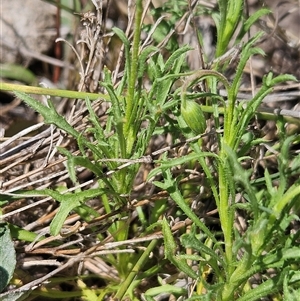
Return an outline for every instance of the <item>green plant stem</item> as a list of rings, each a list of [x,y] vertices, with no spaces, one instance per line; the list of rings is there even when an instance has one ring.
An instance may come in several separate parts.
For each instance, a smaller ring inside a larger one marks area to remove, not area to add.
[[[221,159],[219,165],[218,171],[219,177],[219,209],[220,223],[223,231],[224,237],[226,259],[228,270],[229,277],[230,276],[234,268],[232,264],[233,257],[232,248],[232,240],[233,218],[232,213],[230,209],[229,198],[230,198],[227,175],[225,171],[226,165],[225,167],[226,161],[226,155],[222,150],[221,155]]]
[[[234,299],[234,294],[236,291],[245,280],[245,275],[250,268],[253,261],[252,255],[246,252],[245,252],[244,256],[235,268],[233,273],[230,275],[230,279],[225,284],[222,293],[222,301],[230,301]]]
[[[134,106],[135,106],[134,102],[135,88],[137,76],[138,63],[139,49],[141,29],[141,23],[143,8],[142,4],[142,0],[136,0],[136,7],[134,27],[134,33],[132,51],[132,56],[130,69],[130,73],[128,91],[126,107],[125,118],[126,118],[124,134],[128,136],[128,133],[132,131],[132,126],[133,126],[130,122],[132,113],[134,112]]]
[[[110,99],[108,95],[102,94],[91,93],[66,90],[56,89],[52,89],[22,85],[11,84],[9,83],[0,82],[0,90],[5,91],[15,91],[27,93],[31,94],[44,95],[54,96],[58,97],[62,97],[78,99],[84,99],[87,97],[91,100],[103,99],[104,100],[109,101]]]
[[[146,250],[145,251],[138,260],[123,283],[115,296],[116,301],[117,300],[122,300],[122,299],[126,293],[127,290],[130,286],[132,282],[143,266],[147,261],[150,255],[150,254],[156,245],[158,241],[159,240],[154,240],[149,243],[149,244]]]
[[[258,119],[268,120],[272,120],[277,121],[278,119],[278,115],[283,118],[283,121],[289,123],[300,125],[300,119],[298,118],[293,117],[284,115],[279,112],[279,114],[276,114],[270,110],[269,110],[266,108],[258,108],[254,115],[256,115]],[[208,113],[214,113],[214,107],[212,106],[207,106],[201,105],[201,108],[203,112]],[[221,115],[225,114],[224,113],[224,107],[220,107],[219,105],[218,109],[218,113]]]

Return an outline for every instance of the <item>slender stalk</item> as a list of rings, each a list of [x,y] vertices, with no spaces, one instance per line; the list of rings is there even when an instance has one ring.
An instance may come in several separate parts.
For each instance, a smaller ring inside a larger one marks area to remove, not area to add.
[[[53,89],[37,87],[22,85],[13,84],[1,82],[0,85],[0,91],[15,91],[27,93],[31,94],[44,95],[54,96],[58,97],[62,97],[78,99],[84,99],[87,97],[91,100],[103,99],[108,101],[110,99],[108,95],[95,93],[81,92],[73,91],[69,90]]]
[[[274,121],[278,120],[278,116],[282,117],[284,122],[300,125],[300,121],[299,118],[293,117],[293,111],[283,110],[281,110],[277,113],[274,112],[274,109],[262,108],[258,108],[255,113],[257,119],[268,120],[274,120]],[[201,105],[201,108],[203,112],[208,113],[214,113],[214,107],[212,106],[207,106]],[[225,114],[224,113],[224,107],[219,106],[218,109],[218,113],[221,115]]]
[[[150,254],[156,245],[158,241],[156,240],[152,240],[145,251],[138,260],[123,283],[115,296],[116,301],[117,300],[122,300],[122,299],[126,293],[127,290],[136,276],[142,268],[143,266],[147,261],[150,255]]]
[[[219,164],[218,172],[219,174],[219,195],[220,193],[219,202],[219,213],[222,230],[223,230],[225,247],[225,254],[226,258],[228,275],[229,275],[233,272],[232,259],[233,261],[232,244],[232,233],[233,223],[232,214],[229,207],[230,207],[229,200],[230,196],[228,190],[228,184],[227,177],[226,173],[224,169],[227,167],[223,166],[226,164],[226,155],[221,155],[221,161]]]
[[[137,77],[138,61],[139,49],[141,29],[141,23],[143,8],[142,4],[142,0],[136,0],[136,7],[134,27],[134,33],[132,51],[132,56],[130,69],[130,73],[128,89],[126,108],[125,117],[127,122],[125,124],[125,129],[124,134],[127,135],[132,125],[129,121],[130,121],[132,112],[134,107],[134,98],[136,81]]]

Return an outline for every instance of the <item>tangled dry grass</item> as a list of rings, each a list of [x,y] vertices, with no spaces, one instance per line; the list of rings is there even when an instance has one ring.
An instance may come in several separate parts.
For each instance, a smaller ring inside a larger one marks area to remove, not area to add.
[[[116,283],[120,280],[117,270],[95,255],[116,252],[118,246],[126,246],[128,252],[134,252],[136,248],[142,247],[141,242],[163,237],[161,232],[154,232],[141,240],[134,236],[128,241],[114,242],[112,236],[108,234],[103,242],[96,241],[95,233],[104,233],[120,210],[128,210],[129,222],[134,225],[136,221],[135,209],[141,205],[145,210],[159,199],[167,197],[166,191],[157,191],[151,183],[146,182],[147,175],[153,167],[153,157],[157,158],[164,150],[172,151],[172,157],[180,156],[184,143],[174,146],[170,145],[171,138],[167,135],[155,137],[147,152],[152,155],[151,161],[141,158],[141,167],[128,200],[131,206],[120,208],[108,215],[99,200],[93,199],[89,201],[100,216],[91,222],[84,222],[78,214],[73,214],[68,217],[60,234],[54,237],[49,235],[49,224],[56,213],[58,206],[56,201],[49,197],[40,198],[36,197],[13,200],[15,193],[31,189],[60,188],[66,192],[73,191],[78,187],[90,189],[96,182],[92,174],[84,168],[77,168],[78,186],[74,187],[70,180],[65,158],[57,151],[57,147],[64,147],[74,155],[78,153],[77,143],[72,138],[53,126],[45,125],[42,119],[25,106],[21,105],[19,100],[14,100],[8,104],[1,104],[1,120],[5,126],[9,119],[25,114],[30,115],[34,124],[24,128],[10,137],[6,135],[2,137],[0,159],[1,193],[12,200],[2,207],[2,218],[28,231],[32,231],[45,238],[39,242],[29,243],[16,240],[16,247],[18,254],[17,275],[24,285],[29,284],[28,289],[41,283],[52,276],[54,271],[64,277],[74,276],[78,273],[99,275],[101,279],[109,280]],[[91,92],[104,92],[98,83],[101,79],[104,66],[108,66],[114,76],[114,85],[118,85],[124,66],[124,58],[121,45],[111,33],[111,23],[122,26],[128,37],[132,36],[132,24],[134,16],[134,7],[128,7],[127,1],[107,1],[99,11],[82,13],[73,44],[79,57],[75,57],[73,52],[67,57],[68,63],[75,65],[75,70],[65,70],[62,74],[69,89]],[[266,1],[273,10],[273,15],[258,25],[267,33],[261,46],[268,53],[266,58],[254,58],[245,69],[244,82],[239,95],[242,100],[251,99],[253,88],[253,80],[259,87],[263,74],[271,69],[276,73],[292,73],[300,80],[299,31],[299,9],[297,1]],[[300,87],[299,83],[291,83],[276,88],[273,93],[266,97],[260,110],[264,113],[274,114],[274,109],[288,121],[290,117],[299,119],[298,123],[287,124],[290,133],[298,133],[300,122],[299,93]],[[80,133],[91,126],[85,103],[81,100],[57,99],[56,104],[57,111]],[[205,188],[200,204],[202,217],[209,226],[218,227],[218,214],[214,205],[206,201],[210,196],[209,188]],[[266,150],[256,149],[253,179],[258,178],[264,166],[271,166],[276,172],[277,168],[272,157],[277,153],[264,157]],[[275,121],[257,120],[252,123],[260,137],[270,140],[277,140]],[[174,33],[184,44],[188,39],[193,46],[194,40],[188,13],[180,21]],[[199,18],[199,27],[207,31],[207,54],[213,53],[213,25],[210,19]],[[94,109],[103,125],[106,121],[107,104],[100,100],[92,103]],[[191,183],[197,182],[205,187],[204,173],[196,169],[193,174],[186,177],[181,181]],[[199,68],[198,53],[190,53],[188,60],[191,69]],[[180,221],[172,229],[175,233],[179,228],[189,226],[190,220]],[[214,149],[214,141],[207,137],[205,141],[207,149]],[[246,225],[243,216],[236,218],[241,223],[236,226],[242,230]],[[105,160],[102,167],[107,177],[117,170],[106,170]],[[249,13],[260,3],[256,1],[249,1],[250,5]],[[226,71],[230,77],[235,60]],[[149,22],[153,21],[145,9],[145,19]],[[149,0],[145,7],[158,5]],[[90,286],[102,285],[91,280]],[[148,281],[141,290],[152,286]],[[174,211],[174,206],[170,200],[170,212]],[[69,282],[67,290],[71,290],[73,284]],[[204,5],[215,5],[214,1],[208,2]],[[119,160],[119,168],[126,163]],[[299,150],[295,145],[294,152],[298,154]],[[64,290],[63,284],[56,289]],[[295,29],[286,25],[295,24]],[[225,95],[225,91],[221,89],[219,93]],[[162,44],[172,37],[171,34]],[[126,162],[131,165],[137,162]],[[173,172],[184,172],[178,169]],[[293,17],[293,22],[287,19]],[[15,127],[13,122],[9,127]]]

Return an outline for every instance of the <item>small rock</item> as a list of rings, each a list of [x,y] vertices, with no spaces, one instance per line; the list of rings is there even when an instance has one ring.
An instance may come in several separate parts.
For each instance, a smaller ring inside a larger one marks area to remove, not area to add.
[[[37,57],[39,54],[47,52],[51,48],[56,37],[55,20],[56,7],[40,0],[12,0],[8,1],[1,1],[0,30],[0,54],[0,62],[5,63],[19,63],[26,64],[30,63],[33,57]]]

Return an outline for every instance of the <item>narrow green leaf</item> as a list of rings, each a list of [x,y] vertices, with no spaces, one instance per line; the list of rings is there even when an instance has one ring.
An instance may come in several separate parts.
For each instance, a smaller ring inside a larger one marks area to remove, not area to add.
[[[224,144],[224,148],[228,156],[229,161],[231,169],[232,176],[229,178],[228,176],[227,182],[233,176],[234,181],[240,183],[246,191],[248,195],[254,216],[254,221],[256,221],[258,217],[258,201],[256,197],[255,191],[253,187],[250,182],[250,174],[248,170],[243,169],[241,165],[238,161],[238,159],[236,153],[228,146]]]
[[[73,158],[73,156],[69,151],[64,148],[60,147],[57,147],[58,151],[62,154],[66,156],[68,158],[67,161],[67,167],[69,175],[70,178],[74,185],[75,184],[76,184],[77,179],[76,176],[75,166]]]
[[[17,226],[12,224],[8,224],[9,228],[10,229],[12,238],[15,238],[21,241],[33,242],[33,241],[37,239],[38,234],[35,233],[27,230],[25,230]],[[40,237],[39,240],[43,239],[45,237]]]
[[[269,83],[271,87],[276,86],[274,85],[280,84],[287,81],[291,81],[296,82],[298,81],[296,77],[292,75],[288,74],[281,74],[283,75],[279,75],[274,78],[273,77],[270,83]]]
[[[146,69],[147,65],[146,60],[147,60],[149,55],[154,52],[159,50],[158,49],[158,48],[154,46],[147,46],[142,52],[139,57],[138,66],[138,70],[137,77],[138,79],[143,77],[145,69]]]
[[[1,77],[20,81],[29,85],[34,85],[34,84],[37,80],[34,74],[30,70],[25,68],[22,66],[14,64],[10,64],[8,63],[6,64],[0,64],[0,67]]]
[[[71,211],[78,206],[80,206],[80,202],[78,200],[70,199],[61,203],[61,204],[57,213],[53,219],[50,225],[50,231],[51,235],[55,236],[58,235],[67,217],[70,212]]]
[[[185,259],[179,259],[179,258],[175,256],[175,251],[176,253],[177,246],[173,237],[173,235],[168,224],[168,223],[165,218],[164,218],[162,222],[162,229],[164,237],[165,251],[165,256],[176,266],[183,272],[187,274],[191,278],[195,279],[198,277],[197,275],[187,263]]]
[[[170,160],[158,161],[154,162],[161,165],[160,166],[150,171],[147,178],[150,179],[156,175],[167,169],[190,162],[194,160],[198,160],[201,161],[201,158],[211,157],[216,159],[220,158],[215,154],[206,152],[201,152],[203,153],[191,153],[185,156]],[[159,185],[159,183],[158,183],[154,185]]]
[[[147,73],[148,75],[150,80],[153,82],[156,80],[154,79],[160,78],[162,75],[162,73],[159,67],[154,58],[155,57],[151,57],[148,62],[147,68],[148,66]],[[153,93],[153,89],[152,89],[148,92]]]
[[[272,12],[270,10],[266,8],[262,8],[252,14],[251,15],[246,21],[243,26],[242,36],[241,34],[240,39],[244,36],[244,34],[248,32],[251,26],[260,18]]]
[[[182,296],[187,293],[187,290],[183,288],[174,286],[167,284],[166,284],[159,287],[156,287],[148,289],[145,294],[145,297],[153,296],[154,297],[158,295],[164,293],[162,294],[168,293],[173,294],[177,294],[181,296]]]
[[[292,247],[288,249],[278,250],[274,253],[267,254],[263,257],[262,261],[257,263],[260,265],[264,268],[270,267],[283,266],[284,262],[287,261],[292,262],[294,261],[299,262],[300,258],[300,252],[299,247]]]
[[[166,72],[170,69],[171,69],[174,63],[175,62],[184,54],[188,51],[194,49],[188,45],[186,45],[182,47],[173,52],[166,62],[164,67],[164,71]]]
[[[113,27],[112,30],[120,39],[125,46],[129,47],[130,45],[130,43],[124,32],[119,28],[115,27]]]
[[[49,107],[45,106],[35,99],[24,93],[15,91],[14,94],[25,102],[32,108],[42,115],[44,119],[44,122],[48,124],[53,124],[55,125],[66,132],[72,136],[76,138],[78,138],[79,134],[66,120],[65,118],[57,113],[53,105],[50,101],[48,102],[49,106]]]
[[[187,248],[191,248],[205,254],[210,256],[211,257],[216,261],[214,262],[219,262],[223,268],[226,266],[226,265],[223,259],[218,255],[210,248],[206,246],[206,245],[196,238],[194,234],[192,233],[188,233],[190,234],[183,234],[181,237],[181,239],[183,246]]]
[[[176,203],[183,211],[201,230],[216,244],[217,244],[217,242],[216,238],[213,234],[206,226],[196,215],[191,209],[183,197],[177,185],[176,181],[172,177],[170,169],[163,171],[164,182],[165,181],[163,184],[163,189],[167,190],[171,197]],[[221,248],[220,247],[220,252],[222,252]]]
[[[251,290],[247,292],[241,297],[236,300],[241,301],[254,301],[261,300],[261,298],[265,297],[272,293],[276,292],[282,285],[284,276],[286,275],[286,271],[281,271],[278,276],[276,276],[265,281],[256,287]]]

